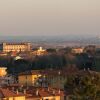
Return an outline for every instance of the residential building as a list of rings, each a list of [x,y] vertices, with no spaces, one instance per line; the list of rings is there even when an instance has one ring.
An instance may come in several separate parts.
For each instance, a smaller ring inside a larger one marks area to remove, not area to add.
[[[0,67],[0,78],[2,75],[2,77],[6,75],[7,74],[7,70],[6,72],[7,68],[5,67]]]
[[[27,86],[25,85],[30,86],[37,84],[38,83],[36,83],[40,76],[41,77],[42,76],[40,71],[38,70],[31,70],[33,71],[29,71],[21,73],[18,75],[18,80],[19,84],[20,84]]]
[[[19,84],[25,85],[26,87],[26,85],[28,86],[32,86],[35,85],[33,86],[48,87],[49,86],[54,88],[58,88],[59,86],[60,89],[64,89],[65,82],[67,81],[67,76],[71,75],[75,75],[77,73],[77,69],[75,68],[71,68],[73,69],[69,69],[65,70],[67,69],[61,70],[35,70],[24,72],[19,74],[18,78]]]
[[[45,70],[43,73],[44,76],[45,74],[45,78],[48,83],[50,87],[55,88],[65,89],[64,88],[64,86],[67,80],[67,77],[73,75],[75,75],[76,74],[78,70],[75,68],[71,68],[73,69],[69,69],[57,70]]]

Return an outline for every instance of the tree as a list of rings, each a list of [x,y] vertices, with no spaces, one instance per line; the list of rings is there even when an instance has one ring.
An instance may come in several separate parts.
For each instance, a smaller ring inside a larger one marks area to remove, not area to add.
[[[74,75],[72,79],[72,77],[70,78],[69,76],[70,82],[68,79],[65,85],[65,90],[69,92],[70,92],[71,95],[72,93],[71,100],[96,100],[100,99],[100,75],[95,74],[97,75],[93,76],[95,75],[84,74],[86,75],[80,76],[81,75],[75,76]]]

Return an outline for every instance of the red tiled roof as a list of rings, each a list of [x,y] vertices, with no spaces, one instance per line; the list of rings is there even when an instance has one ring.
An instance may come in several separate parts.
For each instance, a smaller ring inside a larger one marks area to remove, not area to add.
[[[49,91],[48,88],[39,88],[37,89],[33,89],[29,90],[31,89],[27,90],[27,94],[32,94],[29,96],[34,97],[43,97],[56,96],[64,96],[64,91],[60,90],[60,94],[58,89],[49,88]],[[36,95],[36,91],[38,91],[38,95]]]
[[[0,96],[1,98],[8,97],[15,97],[20,96],[24,96],[24,94],[20,93],[17,94],[17,93],[8,89],[0,88]]]
[[[39,89],[39,95],[42,97],[55,96],[64,96],[64,91],[57,89],[49,88],[49,91],[48,88],[42,88],[44,89]]]
[[[26,88],[28,87],[23,87],[23,91],[24,90],[26,89],[26,94],[23,94],[19,92],[18,95],[16,92],[12,91],[12,88],[11,87],[1,88],[0,89],[0,94],[1,98],[8,97],[13,97],[22,96],[26,96],[26,98],[40,98],[44,97],[57,96],[64,96],[65,94],[66,93],[62,90],[61,89],[59,93],[59,89],[51,88],[52,87],[46,88],[41,88],[31,87],[33,86],[30,87]],[[18,89],[19,87],[16,88],[15,86],[14,89]],[[38,96],[36,93],[38,90]]]

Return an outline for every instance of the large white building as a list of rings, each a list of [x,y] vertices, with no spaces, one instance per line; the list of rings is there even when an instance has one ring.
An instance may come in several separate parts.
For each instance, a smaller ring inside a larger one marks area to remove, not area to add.
[[[0,46],[1,51],[5,52],[16,51],[16,52],[23,51],[30,51],[31,49],[31,43],[2,43]]]

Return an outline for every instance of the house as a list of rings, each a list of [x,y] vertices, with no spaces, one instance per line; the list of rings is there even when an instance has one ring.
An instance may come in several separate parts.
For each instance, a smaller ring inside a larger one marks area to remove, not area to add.
[[[6,75],[7,73],[6,69],[7,71],[7,68],[5,67],[0,67],[0,77],[2,77]]]
[[[40,71],[38,70],[31,70],[33,71],[28,71],[20,73],[18,76],[18,83],[26,86],[32,86],[36,84],[38,83],[36,83],[40,76],[41,77],[42,76]]]

